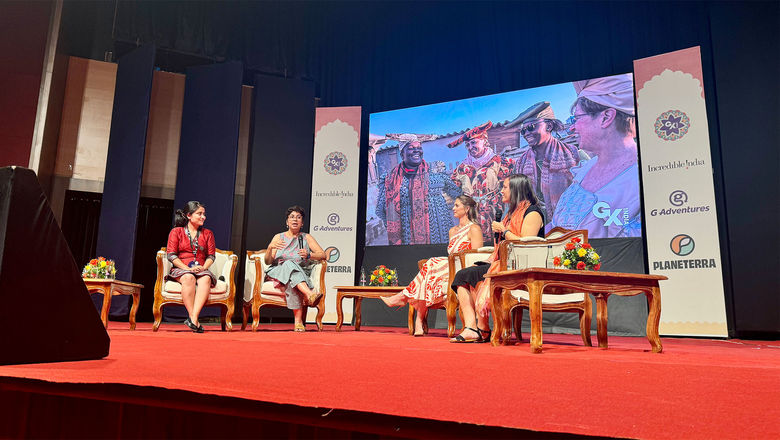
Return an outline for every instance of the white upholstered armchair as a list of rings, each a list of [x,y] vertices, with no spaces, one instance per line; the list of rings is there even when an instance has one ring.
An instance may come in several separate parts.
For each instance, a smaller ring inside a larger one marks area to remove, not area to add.
[[[245,262],[245,273],[243,301],[243,312],[242,331],[246,328],[250,311],[253,319],[252,326],[252,331],[257,331],[259,323],[259,310],[261,306],[270,305],[280,307],[286,307],[285,292],[277,289],[272,281],[265,281],[265,273],[269,267],[264,260],[266,249],[258,251],[247,251],[247,256]],[[310,278],[314,286],[313,291],[322,293],[323,297],[317,305],[316,323],[318,330],[322,331],[322,321],[325,311],[325,298],[326,290],[324,281],[327,265],[326,261],[319,261],[313,266]],[[308,308],[305,304],[302,310],[305,317]]]
[[[215,255],[215,262],[208,268],[218,279],[217,284],[211,289],[209,297],[205,305],[221,305],[221,325],[223,331],[232,329],[232,317],[234,312],[235,296],[235,274],[238,258],[231,252],[217,249]],[[155,283],[153,313],[155,319],[152,331],[158,331],[162,318],[162,307],[168,304],[176,304],[183,305],[181,294],[181,284],[175,281],[166,281],[165,276],[170,272],[172,264],[167,258],[166,247],[156,253],[157,267],[157,278]]]

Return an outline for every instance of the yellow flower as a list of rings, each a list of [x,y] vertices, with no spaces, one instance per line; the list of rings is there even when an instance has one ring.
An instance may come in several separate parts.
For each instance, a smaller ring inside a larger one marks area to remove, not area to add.
[[[85,266],[84,270],[87,271],[88,271],[92,270],[92,266],[88,264],[88,265]]]
[[[107,264],[106,261],[101,261],[100,263],[100,267],[102,268],[106,267]]]
[[[377,278],[376,277],[375,275],[371,275],[371,276],[370,280],[373,281]]]
[[[563,263],[564,266],[569,266],[571,263],[572,262],[568,259],[565,259]]]
[[[592,257],[595,260],[599,260],[600,257],[599,256],[597,253],[593,252]]]
[[[587,251],[585,249],[581,248],[579,249],[578,249],[577,253],[579,257],[584,257],[586,255]]]

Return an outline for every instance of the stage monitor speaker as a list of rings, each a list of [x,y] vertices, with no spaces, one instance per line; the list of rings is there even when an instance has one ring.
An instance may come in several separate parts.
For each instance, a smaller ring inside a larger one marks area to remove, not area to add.
[[[0,171],[0,364],[14,364],[99,359],[109,355],[110,340],[89,295],[73,257],[34,172],[20,167],[2,167]]]

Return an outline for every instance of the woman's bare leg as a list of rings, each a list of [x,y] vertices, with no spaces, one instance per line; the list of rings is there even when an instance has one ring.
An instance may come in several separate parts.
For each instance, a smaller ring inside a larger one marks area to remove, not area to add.
[[[181,294],[183,303],[186,309],[191,320],[192,320],[194,307],[196,280],[194,275],[188,273],[181,276],[178,280],[182,287]]]
[[[475,310],[475,300],[476,293],[466,286],[458,286],[457,291],[457,295],[464,323],[464,329],[461,333],[461,336],[468,339],[479,337],[478,333],[468,329],[468,328],[477,329],[477,318]]]
[[[427,318],[427,314],[428,310],[426,302],[423,300],[419,300],[415,302],[414,307],[417,311],[415,322],[415,328],[414,335],[419,336],[424,334],[424,323]]]
[[[211,286],[210,287],[211,278],[207,276],[202,276],[196,282],[197,286],[195,292],[192,312],[190,316],[194,325],[199,326],[198,317],[208,298]]]

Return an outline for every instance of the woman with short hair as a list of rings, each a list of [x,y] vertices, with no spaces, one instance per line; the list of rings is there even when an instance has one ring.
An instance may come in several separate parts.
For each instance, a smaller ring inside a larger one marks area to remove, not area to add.
[[[264,257],[265,263],[271,266],[266,272],[266,278],[272,280],[280,290],[284,290],[287,307],[294,311],[294,332],[305,332],[305,327],[303,320],[303,305],[314,307],[318,304],[323,294],[312,290],[314,286],[310,278],[311,272],[311,262],[326,259],[325,253],[312,235],[301,231],[305,218],[305,212],[303,208],[296,205],[288,208],[285,217],[287,231],[275,235],[268,247]]]

